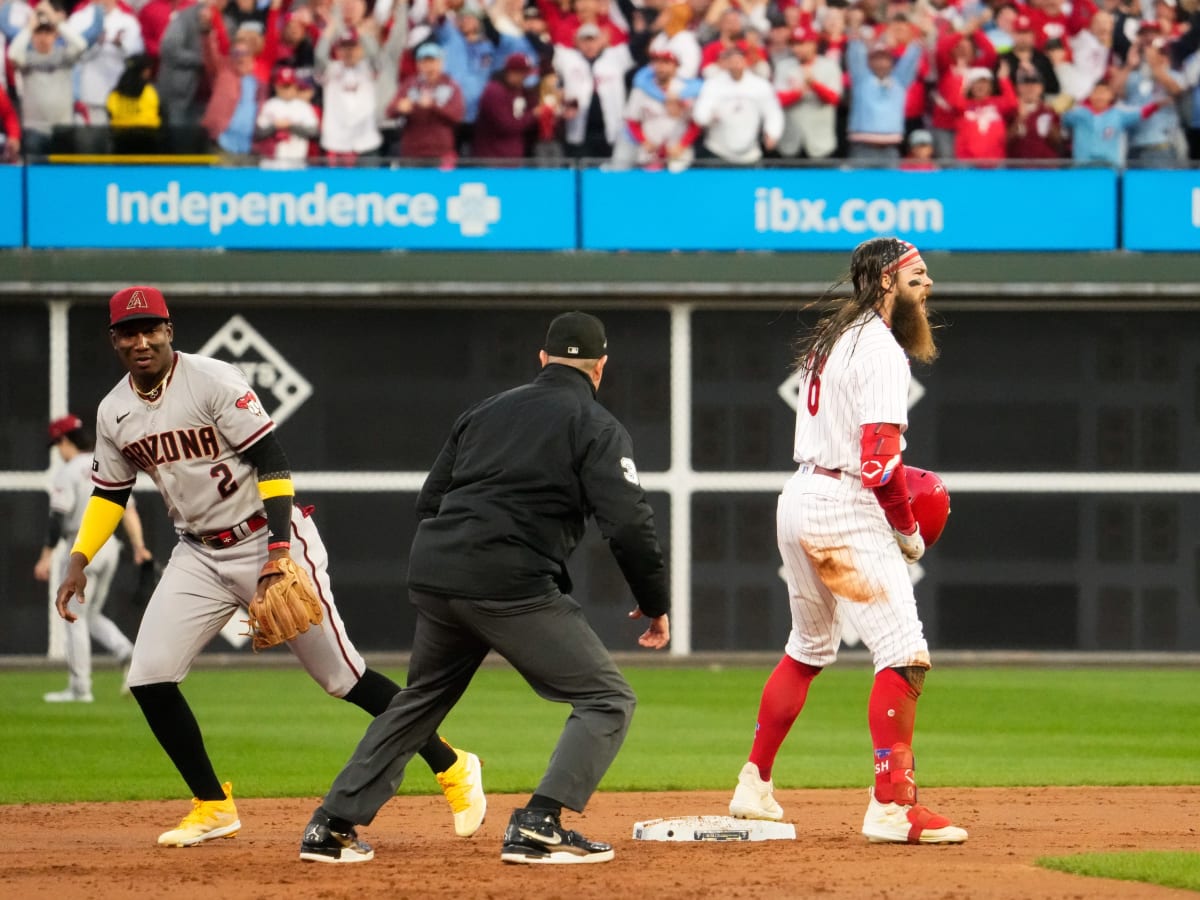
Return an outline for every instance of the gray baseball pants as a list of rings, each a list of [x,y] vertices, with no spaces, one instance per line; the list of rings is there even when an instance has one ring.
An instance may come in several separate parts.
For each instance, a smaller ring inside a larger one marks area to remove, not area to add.
[[[543,699],[571,704],[572,710],[536,792],[556,800],[569,809],[581,812],[623,744],[636,703],[635,695],[573,598],[559,593],[520,600],[474,600],[410,591],[410,598],[418,613],[407,685],[371,723],[347,765],[340,771],[322,804],[327,814],[359,824],[369,824],[402,783],[406,764],[434,733],[464,692],[490,649],[502,655]]]

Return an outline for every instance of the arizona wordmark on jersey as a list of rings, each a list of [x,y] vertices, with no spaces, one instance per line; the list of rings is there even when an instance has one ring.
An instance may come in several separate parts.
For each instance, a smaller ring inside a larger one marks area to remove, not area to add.
[[[906,429],[910,372],[907,357],[882,319],[871,311],[843,333],[824,362],[802,382],[797,412],[794,451],[794,460],[799,463],[809,462],[854,475],[860,475],[861,428],[865,423],[888,422]]]
[[[175,353],[174,368],[161,393],[152,402],[138,395],[127,375],[100,403],[97,415],[97,444],[93,464],[92,481],[104,489],[119,489],[133,485],[139,470],[145,471],[159,488],[177,531],[205,533],[227,529],[248,519],[262,509],[255,469],[241,454],[275,426],[239,369],[225,362],[185,353]]]

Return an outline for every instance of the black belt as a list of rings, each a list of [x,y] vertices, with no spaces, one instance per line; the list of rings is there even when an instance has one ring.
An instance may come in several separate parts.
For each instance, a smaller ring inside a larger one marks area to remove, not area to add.
[[[266,526],[268,520],[265,515],[259,514],[229,529],[204,535],[185,533],[186,537],[211,549],[222,549],[232,546],[249,537]]]

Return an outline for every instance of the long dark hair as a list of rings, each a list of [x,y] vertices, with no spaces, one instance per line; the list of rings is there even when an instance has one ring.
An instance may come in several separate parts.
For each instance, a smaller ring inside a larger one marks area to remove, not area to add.
[[[153,58],[147,54],[136,54],[126,60],[124,69],[115,87],[116,92],[122,96],[132,99],[140,98],[151,77],[151,70],[153,66]]]
[[[896,238],[873,238],[859,244],[852,253],[849,271],[837,280],[822,297],[808,306],[822,308],[826,311],[810,331],[801,335],[796,342],[795,368],[806,373],[819,370],[840,337],[869,311],[877,306],[885,293],[881,283],[882,275],[908,252],[912,250],[912,246]],[[845,284],[850,284],[853,292],[847,299],[835,296]]]

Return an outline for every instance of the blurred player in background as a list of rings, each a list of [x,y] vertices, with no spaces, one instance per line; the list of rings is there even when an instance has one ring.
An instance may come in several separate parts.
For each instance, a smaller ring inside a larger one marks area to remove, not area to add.
[[[51,421],[48,431],[48,445],[57,449],[64,464],[54,474],[51,490],[49,522],[45,544],[34,568],[34,578],[40,582],[49,582],[53,552],[60,542],[74,543],[91,491],[91,473],[94,439],[77,415],[69,414]],[[44,701],[53,703],[93,701],[91,643],[93,638],[124,666],[132,655],[133,645],[114,622],[102,613],[119,560],[119,543],[111,540],[88,564],[86,572],[93,585],[88,603],[80,608],[87,627],[65,629],[65,651],[69,677],[68,687],[64,690],[45,694]],[[153,557],[144,545],[142,523],[131,498],[121,520],[130,544],[132,560],[137,566]],[[65,554],[57,572],[60,582],[65,576],[68,560]],[[123,679],[122,693],[129,693]]]
[[[930,364],[938,354],[925,306],[933,283],[918,249],[895,238],[872,238],[854,249],[850,266],[851,296],[837,301],[798,345],[797,365],[805,377],[800,389],[794,450],[798,471],[788,482],[778,502],[777,535],[789,589],[792,629],[783,657],[763,688],[753,745],[729,806],[732,816],[779,821],[784,812],[773,796],[772,767],[778,750],[803,707],[811,681],[837,657],[843,620],[852,626],[872,653],[876,672],[867,712],[876,774],[861,832],[872,842],[919,843],[962,843],[968,832],[917,803],[912,746],[916,704],[931,663],[906,563],[916,563],[926,548],[912,511],[902,459],[910,382],[909,359]]]

